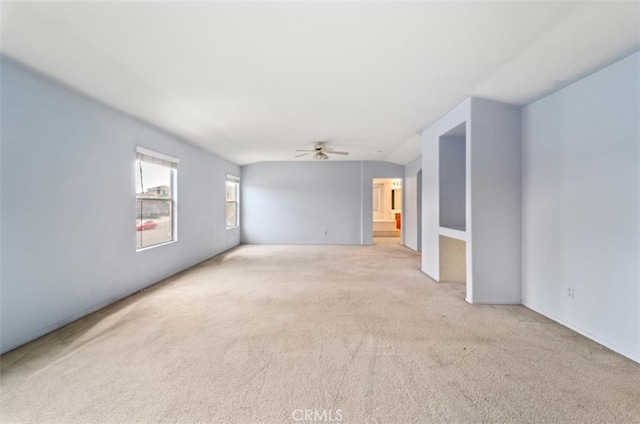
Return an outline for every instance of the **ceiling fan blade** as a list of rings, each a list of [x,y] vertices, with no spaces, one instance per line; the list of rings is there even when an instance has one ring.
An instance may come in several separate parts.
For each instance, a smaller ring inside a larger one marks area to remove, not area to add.
[[[349,152],[333,151],[326,151],[326,153],[331,154],[348,155],[349,155]]]
[[[296,149],[295,151],[300,152],[313,152],[316,150],[312,150],[304,149],[305,150],[300,149]]]
[[[309,153],[305,153],[294,156],[297,158],[298,157],[307,156],[305,155],[310,155],[311,153],[310,151]]]

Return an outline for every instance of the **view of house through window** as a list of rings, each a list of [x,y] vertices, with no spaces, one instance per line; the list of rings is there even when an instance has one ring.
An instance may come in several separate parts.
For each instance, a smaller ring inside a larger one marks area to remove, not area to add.
[[[177,160],[139,148],[136,155],[136,248],[141,249],[175,240],[174,216],[175,212],[175,179],[177,168]]]
[[[226,228],[231,228],[239,226],[239,178],[228,175],[226,183]]]

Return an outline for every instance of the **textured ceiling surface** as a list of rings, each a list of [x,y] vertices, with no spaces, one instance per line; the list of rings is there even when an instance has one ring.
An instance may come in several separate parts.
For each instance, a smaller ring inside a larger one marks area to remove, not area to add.
[[[331,147],[352,153],[331,160],[387,160],[403,164],[420,156],[420,132],[468,96],[477,96],[523,106],[640,49],[640,2],[305,2],[113,2],[2,2],[1,53],[75,89],[238,164],[278,160],[314,160],[307,157],[294,159],[295,149],[307,149],[316,141],[327,141]]]

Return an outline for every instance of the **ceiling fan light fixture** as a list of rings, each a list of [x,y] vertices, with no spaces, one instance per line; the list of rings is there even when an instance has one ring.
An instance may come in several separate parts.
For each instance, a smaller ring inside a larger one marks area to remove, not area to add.
[[[314,159],[319,160],[325,160],[329,158],[324,152],[321,151],[317,151],[313,156]]]

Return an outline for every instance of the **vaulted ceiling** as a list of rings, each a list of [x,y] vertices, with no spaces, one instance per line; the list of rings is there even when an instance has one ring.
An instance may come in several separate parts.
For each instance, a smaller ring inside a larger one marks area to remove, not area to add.
[[[4,55],[111,106],[172,133],[204,149],[239,164],[278,160],[313,160],[306,158],[294,159],[295,149],[304,149],[321,140],[352,155],[331,160],[387,160],[403,164],[420,156],[419,133],[469,95],[521,105],[531,102],[640,49],[640,2],[549,2],[527,1],[491,2],[223,2],[88,1],[84,2],[2,2],[1,50]]]

